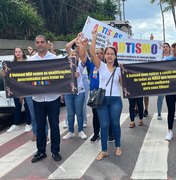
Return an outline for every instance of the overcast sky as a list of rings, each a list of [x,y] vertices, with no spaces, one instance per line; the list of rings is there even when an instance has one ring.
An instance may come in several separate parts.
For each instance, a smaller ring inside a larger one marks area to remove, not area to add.
[[[160,10],[159,5],[156,4],[158,3],[152,4],[151,5],[150,0],[128,0],[126,1],[125,2],[125,14],[126,18],[130,23],[132,27],[133,34],[134,34],[133,38],[138,39],[149,39],[151,32],[154,36],[154,40],[163,40],[162,29],[162,19]],[[165,16],[166,38],[166,42],[173,43],[176,39],[176,31],[174,25],[172,14],[166,11]]]

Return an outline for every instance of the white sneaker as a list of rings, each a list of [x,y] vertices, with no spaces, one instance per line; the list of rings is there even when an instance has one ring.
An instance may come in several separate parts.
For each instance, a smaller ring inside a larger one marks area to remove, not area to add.
[[[82,139],[86,139],[87,137],[87,135],[82,131],[78,133],[78,136]]]
[[[30,132],[32,130],[32,126],[31,125],[27,125],[27,123],[25,127],[25,132]]]
[[[68,128],[68,126],[69,125],[65,124],[63,126],[64,129]]]
[[[157,119],[160,120],[162,120],[162,116],[160,115],[161,116],[158,115]]]
[[[68,132],[64,137],[63,135],[63,140],[71,139],[71,138],[75,137],[75,134],[71,132]]]
[[[173,133],[170,129],[170,131],[168,131],[167,136],[166,134],[165,140],[171,141],[173,138]]]
[[[19,126],[15,125],[12,125],[7,131],[8,133],[19,130]]]
[[[87,124],[85,123],[83,123],[83,128],[86,128],[87,126]]]

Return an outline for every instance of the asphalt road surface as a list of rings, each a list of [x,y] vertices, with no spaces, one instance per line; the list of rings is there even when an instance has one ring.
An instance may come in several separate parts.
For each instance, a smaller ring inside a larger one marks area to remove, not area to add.
[[[1,131],[0,132],[0,180],[37,180],[56,179],[60,180],[64,179],[69,180],[69,179],[92,180],[127,180],[131,179],[140,180],[146,179],[151,180],[167,180],[172,180],[176,179],[176,130],[174,125],[174,138],[170,143],[164,139],[167,132],[167,109],[164,101],[162,114],[163,120],[157,120],[156,107],[156,97],[150,97],[149,108],[149,116],[144,119],[144,126],[140,127],[138,125],[138,118],[136,118],[136,127],[132,129],[129,128],[130,121],[128,111],[128,101],[123,99],[123,112],[121,118],[122,141],[121,141],[123,153],[120,157],[115,156],[114,151],[115,153],[114,143],[109,143],[108,148],[109,156],[101,161],[96,161],[96,157],[100,151],[100,140],[96,143],[90,143],[90,139],[92,135],[92,118],[91,109],[88,107],[88,120],[87,127],[84,132],[88,135],[88,139],[82,140],[78,137],[68,140],[61,140],[61,149],[60,153],[63,159],[59,162],[53,161],[50,150],[50,142],[48,142],[47,149],[47,157],[38,163],[32,164],[31,160],[36,151],[36,143],[31,141],[32,133],[24,133],[24,124],[20,125],[20,130],[12,133],[6,133],[7,128]],[[66,134],[68,130],[63,128],[66,111],[65,107],[62,106],[60,116],[60,126],[61,138]],[[75,132],[77,132],[77,126],[75,123]]]

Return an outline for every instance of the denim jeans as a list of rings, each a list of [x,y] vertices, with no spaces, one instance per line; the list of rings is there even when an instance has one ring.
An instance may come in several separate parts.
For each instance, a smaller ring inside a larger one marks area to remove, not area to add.
[[[50,124],[51,142],[51,151],[53,154],[57,154],[60,150],[60,137],[59,122],[60,104],[60,98],[55,99],[57,100],[46,102],[39,102],[33,101],[34,103],[34,108],[37,125],[37,145],[38,153],[45,153],[46,151],[46,127],[47,117],[48,115],[49,126]]]
[[[120,147],[121,133],[120,121],[120,117],[122,110],[122,102],[121,97],[109,96],[105,96],[104,103],[103,101],[103,106],[97,110],[100,122],[101,134],[101,141],[102,151],[107,151],[107,145],[108,135],[109,125],[111,124],[114,135],[115,141],[115,145],[116,147]]]
[[[157,110],[159,115],[161,115],[162,108],[164,96],[158,96],[157,101]]]
[[[87,105],[89,90],[89,81],[87,77],[84,77],[83,80],[83,82],[85,90],[85,97],[83,107],[83,123],[85,123],[86,125],[87,121]]]
[[[22,112],[21,111],[22,105],[20,101],[19,102],[19,98],[14,98],[15,107],[15,111],[14,124],[17,125],[20,123],[21,119]],[[24,99],[25,114],[25,116],[26,124],[30,125],[31,123],[31,118],[28,106],[26,102],[25,97]]]
[[[87,124],[87,104],[89,92],[89,80],[87,78],[83,78],[83,82],[85,90],[85,95],[83,107],[83,123]],[[65,123],[66,124],[68,124],[68,116],[66,116]]]
[[[32,129],[33,133],[37,138],[37,125],[35,117],[34,108],[32,97],[25,97],[26,102],[28,106],[31,117]],[[48,124],[46,121],[46,131],[45,129],[46,133],[46,136],[48,136]]]
[[[85,97],[85,92],[81,93],[79,95],[75,94],[68,94],[64,95],[67,111],[68,120],[69,132],[74,132],[74,127],[75,115],[76,113],[78,124],[78,132],[83,131],[83,105]]]

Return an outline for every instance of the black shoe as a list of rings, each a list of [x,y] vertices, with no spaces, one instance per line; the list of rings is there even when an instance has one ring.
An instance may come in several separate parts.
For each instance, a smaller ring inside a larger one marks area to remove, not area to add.
[[[33,159],[30,161],[33,163],[35,163],[43,159],[44,158],[46,158],[48,156],[44,153],[45,154],[41,153],[36,153],[38,154],[34,155]]]
[[[95,142],[99,140],[100,138],[100,136],[96,134],[94,134],[92,138],[90,140],[91,142]]]
[[[55,154],[52,154],[52,156],[55,161],[59,161],[63,159],[62,158],[59,153]]]
[[[144,110],[144,117],[148,117],[148,110]]]
[[[108,139],[108,142],[111,143],[115,141],[115,140],[114,136],[110,135]]]

